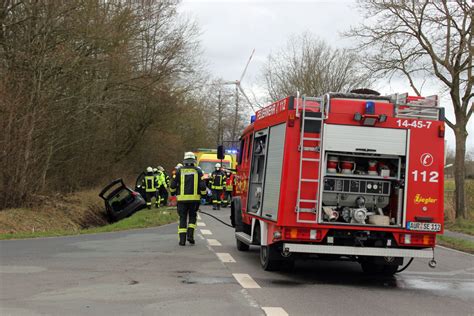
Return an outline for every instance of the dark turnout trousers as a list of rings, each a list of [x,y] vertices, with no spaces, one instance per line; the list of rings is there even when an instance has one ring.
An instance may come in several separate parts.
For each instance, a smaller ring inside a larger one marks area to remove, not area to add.
[[[179,218],[178,234],[179,234],[180,245],[184,245],[187,239],[191,244],[195,244],[194,237],[194,232],[196,227],[197,217],[197,211],[199,207],[199,201],[189,201],[185,202],[178,202],[177,207]]]
[[[220,209],[220,208],[221,202],[222,204],[221,198],[223,191],[223,189],[212,189],[213,197],[212,204],[213,202],[213,209]]]

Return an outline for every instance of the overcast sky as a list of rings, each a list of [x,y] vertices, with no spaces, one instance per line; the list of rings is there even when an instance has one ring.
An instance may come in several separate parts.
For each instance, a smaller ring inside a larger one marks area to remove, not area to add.
[[[235,80],[239,78],[252,51],[255,47],[255,53],[241,86],[248,92],[261,93],[263,86],[260,76],[263,64],[270,53],[281,48],[292,34],[300,34],[304,32],[310,32],[334,46],[348,47],[352,44],[349,40],[341,38],[340,33],[346,30],[352,25],[362,22],[363,18],[358,11],[354,1],[341,0],[325,1],[281,1],[209,0],[184,0],[180,9],[183,14],[192,18],[198,23],[202,33],[201,38],[204,57],[213,76],[222,78],[226,80]],[[380,84],[378,89],[382,94],[412,92],[407,82],[403,80],[397,80],[387,84]],[[474,149],[474,124],[472,118],[469,127],[468,148]],[[447,139],[450,147],[454,147],[454,136],[448,127]],[[440,93],[435,88],[426,87],[422,93],[427,95]],[[452,110],[447,106],[448,117],[452,116]]]

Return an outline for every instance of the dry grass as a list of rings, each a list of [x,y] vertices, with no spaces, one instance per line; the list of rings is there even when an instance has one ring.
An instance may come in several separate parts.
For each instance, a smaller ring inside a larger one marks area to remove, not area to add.
[[[45,196],[36,196],[33,203],[29,207],[14,209],[8,209],[0,211],[0,239],[32,238],[108,232],[158,226],[178,221],[176,207],[167,207],[149,210],[142,210],[123,220],[111,224],[107,221],[103,200],[98,197],[99,188],[65,195]]]
[[[13,234],[23,232],[69,231],[78,231],[85,228],[101,226],[107,224],[106,215],[104,211],[103,202],[97,195],[98,190],[88,190],[72,194],[62,195],[57,195],[49,197],[43,196],[36,196],[31,206],[27,208],[11,209],[7,209],[0,211],[0,234]]]
[[[60,236],[84,234],[99,233],[111,232],[134,229],[160,226],[166,224],[172,223],[178,221],[178,216],[176,211],[176,207],[164,207],[159,209],[144,209],[135,213],[131,216],[120,221],[102,226],[83,229],[69,230],[59,229],[54,229],[46,231],[41,231],[29,232],[27,231],[21,232],[0,234],[0,240],[5,239],[31,238]]]

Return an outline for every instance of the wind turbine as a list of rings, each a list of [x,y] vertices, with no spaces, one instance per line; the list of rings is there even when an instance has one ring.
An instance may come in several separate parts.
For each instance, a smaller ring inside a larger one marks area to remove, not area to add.
[[[235,140],[237,125],[239,109],[239,91],[243,95],[254,112],[255,112],[255,110],[250,100],[244,91],[241,86],[241,83],[245,75],[250,62],[254,54],[255,50],[254,48],[249,58],[241,76],[239,80],[223,82],[222,84],[225,85],[235,85],[235,103],[236,101],[235,110],[234,121],[232,133],[232,140],[236,141]]]

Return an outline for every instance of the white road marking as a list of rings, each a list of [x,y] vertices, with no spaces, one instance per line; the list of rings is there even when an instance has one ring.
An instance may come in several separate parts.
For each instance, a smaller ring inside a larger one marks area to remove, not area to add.
[[[214,239],[207,239],[208,244],[211,246],[222,246],[222,245],[218,240]]]
[[[234,258],[228,253],[216,253],[216,254],[220,260],[224,263],[234,263],[236,262]]]
[[[249,276],[251,275],[245,274],[233,273],[234,278],[235,278],[240,285],[244,288],[250,288],[248,289],[257,288],[262,288]]]
[[[197,214],[197,219],[200,220],[201,220],[201,218],[199,214]]]
[[[262,307],[262,308],[267,316],[288,316],[288,314],[283,308],[279,307]]]
[[[260,306],[256,300],[252,297],[246,289],[242,288],[240,291],[241,294],[245,297],[248,302],[250,306],[257,308],[260,308]]]
[[[212,235],[212,232],[209,230],[205,229],[201,229],[200,231],[202,235]]]
[[[198,234],[198,237],[202,240],[206,239],[200,234]]]
[[[205,227],[207,225],[203,222],[197,222],[197,226],[201,227]]]

